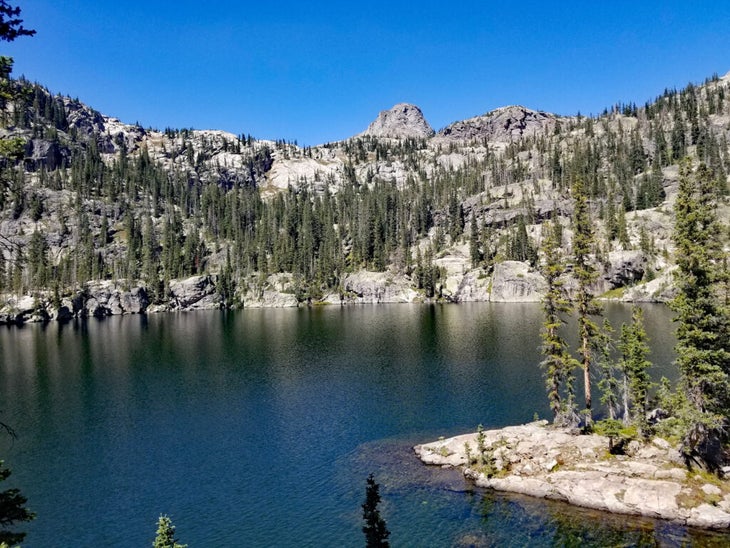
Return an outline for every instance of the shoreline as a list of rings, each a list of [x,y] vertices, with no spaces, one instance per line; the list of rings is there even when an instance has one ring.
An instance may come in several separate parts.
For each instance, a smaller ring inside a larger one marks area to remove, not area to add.
[[[680,460],[677,449],[661,438],[655,438],[645,444],[634,442],[630,444],[626,455],[613,455],[608,452],[608,438],[598,435],[581,435],[564,428],[552,427],[544,420],[527,424],[482,431],[487,464],[474,463],[478,445],[478,433],[465,434],[415,446],[414,450],[419,459],[427,465],[461,468],[464,474],[480,487],[563,501],[577,506],[619,514],[637,515],[667,520],[694,527],[719,530],[730,528],[730,481],[696,470],[688,470]],[[467,465],[467,442],[472,463]]]
[[[14,326],[32,323],[64,322],[85,318],[102,318],[112,316],[145,315],[172,312],[189,312],[201,310],[213,310],[259,308],[302,308],[326,306],[338,307],[386,304],[451,304],[474,303],[517,304],[540,303],[539,299],[496,299],[489,293],[456,299],[452,297],[426,298],[414,292],[405,295],[400,293],[394,294],[363,295],[358,293],[328,294],[317,300],[298,301],[294,294],[267,290],[257,299],[242,298],[233,306],[226,306],[218,292],[212,276],[195,276],[182,280],[171,281],[171,293],[165,301],[152,303],[144,286],[125,288],[123,283],[110,281],[96,282],[54,302],[53,295],[47,291],[31,295],[0,294],[0,325]],[[646,300],[632,301],[598,297],[600,301],[609,302],[652,304],[665,304],[664,300]]]

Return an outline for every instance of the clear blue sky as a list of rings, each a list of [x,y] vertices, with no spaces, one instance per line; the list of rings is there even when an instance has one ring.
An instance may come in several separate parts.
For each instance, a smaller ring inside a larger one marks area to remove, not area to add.
[[[21,7],[25,25],[36,30],[37,36],[0,44],[0,52],[16,57],[15,74],[43,84],[53,92],[77,97],[105,114],[146,127],[216,129],[273,139],[281,138],[311,145],[347,138],[363,130],[380,111],[402,101],[419,105],[434,129],[511,103],[561,114],[596,113],[619,101],[642,103],[669,88],[730,71],[730,1],[530,1],[404,2],[232,1],[190,2],[79,0],[9,0]]]

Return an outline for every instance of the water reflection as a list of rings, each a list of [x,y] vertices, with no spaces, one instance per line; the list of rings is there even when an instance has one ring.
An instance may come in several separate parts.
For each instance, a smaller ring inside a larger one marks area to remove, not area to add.
[[[0,330],[0,410],[21,436],[12,447],[0,446],[39,519],[29,526],[28,545],[74,544],[115,546],[144,545],[160,512],[173,514],[181,538],[191,545],[361,545],[360,504],[368,471],[382,477],[384,498],[394,536],[419,546],[442,546],[474,539],[490,544],[553,539],[591,538],[596,522],[559,523],[542,504],[473,491],[456,472],[428,470],[415,460],[409,445],[473,430],[479,422],[490,428],[531,419],[535,412],[546,417],[548,410],[539,367],[540,306],[471,304],[458,306],[418,305],[207,312],[121,317]],[[669,311],[657,306],[646,311],[647,327],[658,351],[652,357],[671,375],[671,325]],[[618,520],[616,529],[629,544],[644,541]],[[615,324],[631,316],[627,307],[606,307]]]

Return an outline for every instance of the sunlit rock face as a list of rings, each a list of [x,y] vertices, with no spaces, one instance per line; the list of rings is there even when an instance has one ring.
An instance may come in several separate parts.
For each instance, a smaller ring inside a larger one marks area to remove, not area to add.
[[[381,111],[377,117],[360,136],[384,137],[397,138],[427,138],[434,135],[434,131],[425,118],[420,108],[414,105],[405,103],[400,103],[388,110]]]

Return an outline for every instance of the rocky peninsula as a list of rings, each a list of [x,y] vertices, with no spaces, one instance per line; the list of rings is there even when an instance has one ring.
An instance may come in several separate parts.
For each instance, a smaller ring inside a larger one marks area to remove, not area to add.
[[[677,449],[664,439],[655,438],[644,444],[634,441],[629,444],[624,455],[610,454],[608,438],[598,435],[583,435],[568,429],[549,426],[546,420],[528,424],[456,436],[413,447],[416,454],[425,464],[462,468],[465,475],[473,480],[477,486],[538,497],[564,501],[578,506],[620,514],[629,514],[669,520],[690,526],[714,529],[727,529],[730,525],[730,482],[695,469],[688,470],[681,460]],[[484,457],[475,459],[480,447],[484,448]]]

